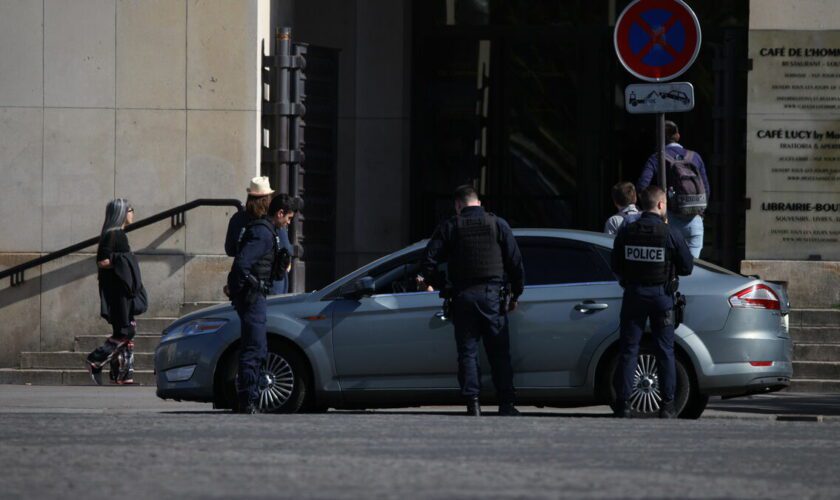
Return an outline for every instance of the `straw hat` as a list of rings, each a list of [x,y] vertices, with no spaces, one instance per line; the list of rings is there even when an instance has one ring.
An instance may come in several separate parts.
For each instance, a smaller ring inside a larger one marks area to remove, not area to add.
[[[259,176],[251,179],[250,185],[247,189],[248,195],[253,196],[265,196],[274,193],[270,186],[269,178],[264,176]]]

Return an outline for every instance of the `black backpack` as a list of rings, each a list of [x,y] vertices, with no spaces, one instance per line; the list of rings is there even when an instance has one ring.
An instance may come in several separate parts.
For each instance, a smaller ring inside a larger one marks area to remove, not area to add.
[[[697,166],[691,162],[695,154],[693,151],[686,150],[686,155],[682,157],[678,155],[672,157],[666,154],[666,175],[669,211],[682,215],[693,215],[702,214],[707,207],[707,197],[706,188]]]

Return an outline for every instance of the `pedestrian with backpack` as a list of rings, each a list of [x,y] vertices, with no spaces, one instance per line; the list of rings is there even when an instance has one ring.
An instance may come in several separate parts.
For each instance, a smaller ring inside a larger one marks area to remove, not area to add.
[[[699,258],[703,245],[704,226],[703,219],[710,195],[710,188],[705,166],[701,157],[697,152],[686,149],[679,143],[681,136],[677,125],[672,121],[665,121],[666,141],[665,151],[666,171],[667,215],[669,224],[681,232],[693,257]],[[654,153],[647,161],[636,186],[639,192],[651,185],[659,185],[659,153]]]

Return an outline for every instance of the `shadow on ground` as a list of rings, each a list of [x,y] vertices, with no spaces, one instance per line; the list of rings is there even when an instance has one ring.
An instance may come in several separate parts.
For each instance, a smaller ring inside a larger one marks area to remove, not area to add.
[[[809,415],[840,416],[840,394],[813,394],[791,393],[778,393],[778,394],[754,396],[747,398],[739,398],[728,400],[720,400],[710,401],[707,409],[723,412],[744,413],[774,415]]]

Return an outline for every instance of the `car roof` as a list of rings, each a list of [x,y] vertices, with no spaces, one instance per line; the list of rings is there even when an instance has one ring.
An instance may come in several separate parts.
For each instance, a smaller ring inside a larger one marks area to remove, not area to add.
[[[551,228],[512,228],[515,237],[543,237],[568,239],[595,244],[608,248],[612,248],[614,236],[604,233],[580,230]],[[403,252],[407,253],[426,246],[428,239],[423,239],[403,249]]]

